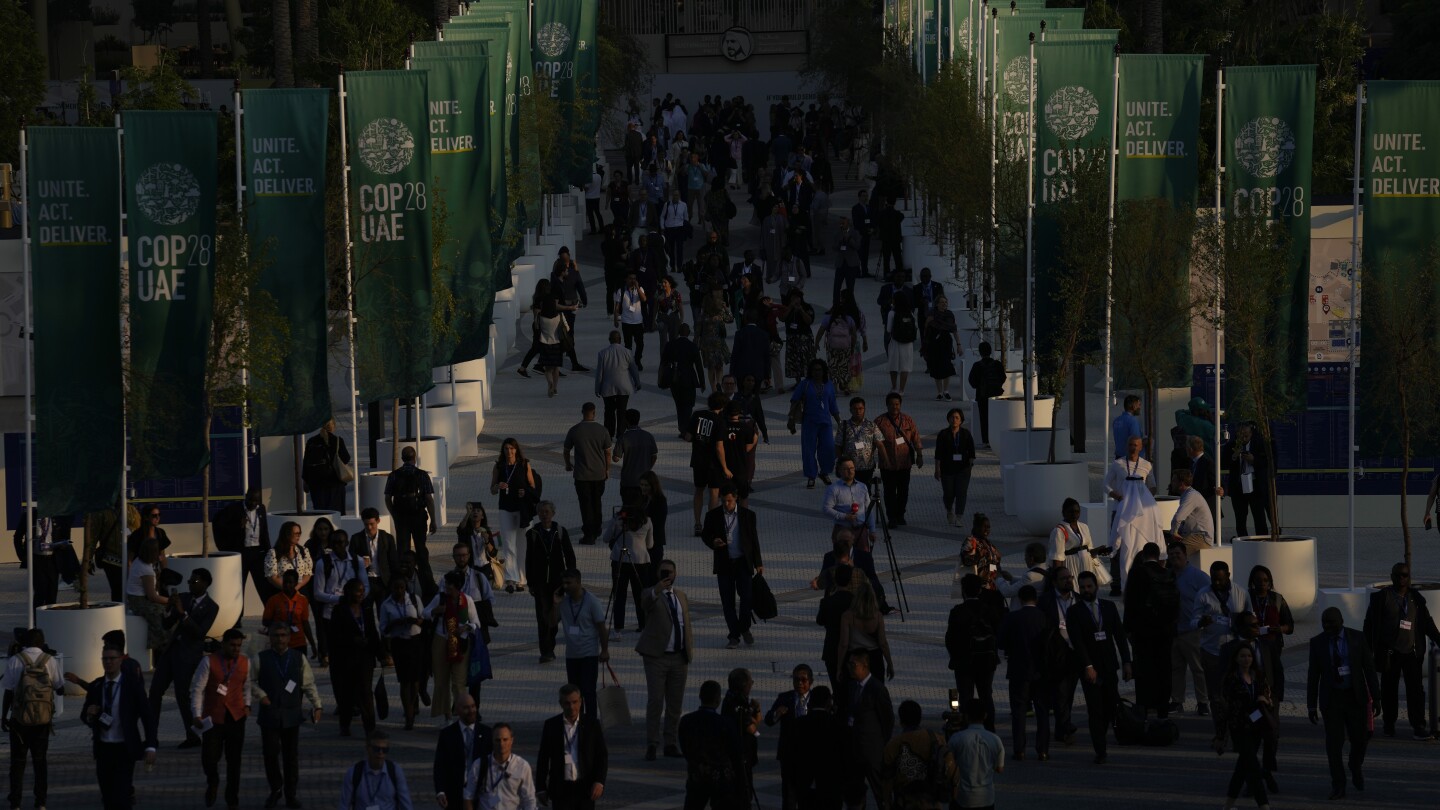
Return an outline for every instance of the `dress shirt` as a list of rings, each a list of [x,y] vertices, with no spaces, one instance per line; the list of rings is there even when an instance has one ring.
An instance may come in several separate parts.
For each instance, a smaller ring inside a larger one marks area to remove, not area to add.
[[[474,802],[475,810],[535,810],[537,804],[532,769],[522,757],[512,754],[503,764],[492,756],[479,759],[472,763],[467,776],[464,797]]]
[[[1198,601],[1203,593],[1210,589],[1210,577],[1194,564],[1188,564],[1175,574],[1175,582],[1180,598],[1180,607],[1177,617],[1177,632],[1182,633],[1196,629],[1198,625]]]
[[[412,624],[393,631],[388,629],[391,623],[400,619],[423,619],[422,610],[417,597],[407,591],[405,600],[398,602],[392,597],[385,600],[381,603],[379,611],[379,628],[381,635],[391,638],[409,639],[421,634],[421,628]]]
[[[848,484],[841,480],[837,480],[826,488],[823,509],[824,515],[837,525],[848,528],[864,525],[873,530],[875,526],[875,513],[870,508],[871,493],[868,486],[858,480]],[[859,518],[858,522],[851,522],[852,515]]]
[[[480,624],[474,600],[466,596],[466,614],[462,629],[458,632],[462,637],[479,630]],[[443,606],[446,598],[446,592],[442,591],[432,598],[425,608],[426,615],[436,615],[437,628],[437,634],[443,637],[444,629],[438,625],[443,622],[444,614]],[[438,608],[440,613],[435,614]]]
[[[288,680],[296,682],[303,695],[309,700],[311,708],[315,710],[322,709],[323,704],[313,677],[313,671],[303,653],[295,657],[301,663],[295,672],[286,672]],[[258,651],[251,659],[248,671],[248,687],[250,698],[249,705],[258,707],[262,698],[268,696],[259,683],[261,662]],[[299,674],[298,680],[293,676]]]
[[[396,779],[392,782],[388,772],[389,768],[383,765],[379,770],[372,770],[365,760],[346,770],[343,778],[339,807],[384,810],[413,810],[414,806],[410,796],[403,769],[395,765]],[[352,789],[352,775],[354,767],[362,770],[359,785]]]
[[[684,201],[676,202],[665,203],[661,216],[661,227],[665,229],[682,228],[689,219],[688,207]]]
[[[488,580],[471,564],[462,569],[455,569],[461,572],[464,579],[461,590],[474,602],[489,601],[493,599],[493,588]]]
[[[727,548],[728,557],[733,560],[743,557],[743,549],[741,544],[740,525],[738,510],[734,512],[724,512],[722,516],[726,530],[728,543]]]
[[[863,419],[857,424],[853,418],[842,421],[836,429],[835,434],[836,458],[854,460],[858,472],[874,471],[878,458],[877,448],[884,439],[875,423],[868,419]]]
[[[641,292],[638,288],[633,291],[627,288],[616,291],[615,300],[619,306],[621,323],[631,325],[638,325],[644,322]]]
[[[1202,652],[1217,657],[1222,645],[1233,638],[1232,616],[1237,613],[1250,610],[1249,592],[1233,583],[1228,591],[1217,593],[1213,586],[1202,592],[1197,600],[1195,619],[1197,628],[1202,619],[1208,616],[1212,622],[1202,630],[1201,645]]]
[[[578,742],[578,726],[579,716],[573,721],[562,716],[562,732],[565,749],[565,754],[568,761],[567,765],[564,769],[564,781],[573,782],[579,774],[573,769],[578,769],[578,764],[580,760]]]
[[[113,677],[107,677],[102,688],[101,703],[101,714],[108,715],[112,721],[108,727],[103,728],[100,737],[101,742],[125,744],[124,730],[119,717],[119,704],[121,690],[121,676],[117,674]]]
[[[332,551],[326,554],[315,578],[313,592],[316,600],[319,604],[319,613],[324,618],[329,618],[334,605],[338,604],[343,596],[345,584],[351,579],[358,579],[361,584],[362,592],[368,596],[369,586],[368,576],[364,575],[364,565],[359,559],[349,556],[339,557]]]
[[[190,684],[190,698],[193,716],[198,719],[207,716],[203,710],[205,691],[210,678],[210,656],[208,655],[201,659],[200,663],[196,668]],[[252,691],[244,695],[247,712],[253,708],[253,700],[255,696]],[[239,666],[240,658],[235,659],[227,668],[223,662],[227,660],[222,657],[222,669],[226,671]],[[254,676],[257,667],[250,667],[250,678]]]
[[[246,535],[244,543],[246,548],[255,548],[259,546],[259,536],[261,525],[258,514],[258,509],[246,509]]]
[[[1070,608],[1076,603],[1073,589],[1068,597],[1062,594],[1057,591],[1055,600],[1058,613],[1058,628],[1062,637],[1068,645],[1072,646],[1068,632],[1068,625],[1065,617]]]
[[[1171,532],[1182,537],[1200,534],[1213,544],[1214,534],[1214,524],[1210,507],[1200,493],[1192,487],[1187,487],[1181,494],[1178,509],[1172,521]]]

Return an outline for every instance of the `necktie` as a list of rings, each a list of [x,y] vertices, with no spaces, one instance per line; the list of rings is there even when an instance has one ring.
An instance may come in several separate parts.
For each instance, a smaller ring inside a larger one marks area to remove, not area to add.
[[[683,634],[683,629],[679,618],[680,612],[680,608],[678,600],[673,591],[667,591],[667,595],[670,607],[672,628],[675,640],[675,652],[684,652],[685,648],[685,644]]]
[[[113,710],[118,683],[118,680],[111,680],[106,682],[105,713],[113,715]]]
[[[465,760],[467,767],[472,759],[473,741],[473,728],[466,726],[462,728],[462,734],[464,742],[465,756]]]

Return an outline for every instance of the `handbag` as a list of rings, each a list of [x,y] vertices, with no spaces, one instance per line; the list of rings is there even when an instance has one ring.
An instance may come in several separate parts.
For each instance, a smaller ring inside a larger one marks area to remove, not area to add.
[[[607,662],[606,667],[611,682],[602,681],[597,698],[599,713],[604,729],[630,726],[632,722],[626,694],[611,666]]]
[[[388,718],[389,712],[389,705],[388,692],[385,682],[383,668],[374,687],[373,693],[375,708],[375,717],[380,720],[384,720]]]
[[[485,681],[493,678],[493,671],[487,643],[481,638],[472,634],[470,650],[467,662],[467,687],[474,688]]]
[[[355,479],[355,472],[351,467],[340,459],[338,453],[331,456],[330,460],[332,472],[336,479],[342,483],[352,483]]]
[[[778,617],[778,605],[774,595],[763,575],[756,573],[752,580],[752,614],[763,622]]]

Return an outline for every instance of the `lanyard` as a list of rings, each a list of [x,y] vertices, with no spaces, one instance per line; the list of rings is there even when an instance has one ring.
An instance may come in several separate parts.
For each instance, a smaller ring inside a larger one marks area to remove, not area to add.
[[[518,463],[514,464],[505,464],[507,471],[504,477],[505,483],[509,484],[510,481],[514,473],[518,467]]]
[[[378,801],[380,788],[383,786],[386,775],[384,770],[380,771],[378,775],[367,769],[365,778],[367,791],[371,802]],[[376,777],[372,783],[372,776]]]
[[[487,793],[494,794],[499,785],[503,783],[508,777],[508,770],[509,760],[507,759],[504,765],[498,770],[497,775],[490,777],[488,782],[489,786]]]
[[[228,684],[230,680],[237,663],[233,660],[227,667],[224,663],[224,659],[222,659],[221,665],[222,683],[229,685]]]
[[[570,625],[579,627],[579,618],[584,605],[583,595],[579,604],[574,603],[567,595],[566,599],[567,603],[567,608],[570,612],[572,620]]]
[[[287,652],[278,656],[278,660],[282,665],[280,670],[281,672],[282,680],[287,681],[289,680],[288,673],[290,667],[291,659],[290,651]]]

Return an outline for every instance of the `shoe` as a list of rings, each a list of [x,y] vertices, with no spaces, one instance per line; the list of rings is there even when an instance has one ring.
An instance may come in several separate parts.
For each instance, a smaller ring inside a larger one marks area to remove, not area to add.
[[[809,489],[814,489],[816,485],[815,479],[812,478],[807,479],[806,488]]]
[[[618,642],[622,640],[622,629],[617,628],[611,630],[610,637],[610,641],[614,642]]]
[[[942,394],[938,393],[937,393],[934,398],[937,401],[943,401],[944,398]]]
[[[1428,732],[1416,731],[1413,735],[1413,739],[1417,741],[1431,741],[1435,739],[1434,735],[1429,734]]]
[[[948,391],[946,392],[942,392],[942,396],[944,401],[952,401],[952,396]]]
[[[515,584],[515,592],[520,593],[525,593],[527,585],[523,584]]]
[[[1043,762],[1049,762],[1049,757],[1048,752],[1044,752],[1037,754],[1038,761]]]
[[[411,731],[414,730],[415,722],[415,718],[413,716],[405,718],[403,729],[407,731]]]
[[[215,805],[218,795],[218,783],[207,785],[205,796],[205,807],[209,808]]]
[[[823,474],[819,476],[821,482],[827,486],[829,486],[832,482],[829,476]]]
[[[428,686],[423,685],[420,687],[419,696],[421,702],[424,706],[429,707],[432,701],[428,688]]]
[[[742,639],[747,646],[753,646],[755,642],[753,636],[749,631],[742,632]]]
[[[1092,762],[1097,765],[1103,765],[1107,763],[1107,756],[1104,754],[1097,754]]]
[[[1267,789],[1271,793],[1279,793],[1278,783],[1272,773],[1267,772],[1263,774]]]
[[[947,525],[953,526],[957,525],[956,517],[953,511],[947,511]]]
[[[571,371],[578,373],[583,373],[591,371],[590,368],[585,366],[576,364],[572,364]]]
[[[1365,781],[1362,773],[1358,772],[1352,772],[1352,781],[1357,791],[1363,792],[1364,790]]]
[[[1183,712],[1183,703],[1179,702],[1170,702],[1167,708],[1169,713],[1179,713]]]
[[[185,740],[177,746],[177,749],[188,749],[200,747],[202,743],[200,737],[188,736]]]
[[[556,660],[556,656],[551,654],[547,655],[542,655],[539,659],[539,664],[545,664],[550,663]]]
[[[522,366],[517,368],[517,373],[521,376],[527,378],[529,377],[529,373],[526,367]]]
[[[277,791],[270,793],[264,803],[264,808],[273,808],[277,807],[282,796],[281,791]]]
[[[558,377],[563,378],[567,377],[568,376],[565,372],[557,370]]]
[[[657,760],[657,747],[653,744],[647,746],[644,758],[646,762],[652,762]]]
[[[1202,716],[1209,716],[1209,709],[1208,704],[1204,703],[1198,703],[1196,711],[1197,715]]]
[[[637,359],[636,364],[638,370],[643,371],[644,369],[643,363],[642,363],[638,360]]]
[[[664,749],[664,756],[668,758],[683,758],[683,755],[678,746],[672,745],[666,745]]]
[[[738,649],[740,645],[740,639],[732,637],[728,639],[726,646],[727,649]]]
[[[506,583],[504,589],[506,593],[513,594],[516,589],[514,583]]]
[[[701,537],[703,533],[703,529],[702,524],[698,523],[694,525],[693,533],[695,537]]]
[[[1344,787],[1337,787],[1332,790],[1328,797],[1329,800],[1335,800],[1344,799],[1346,794]]]

